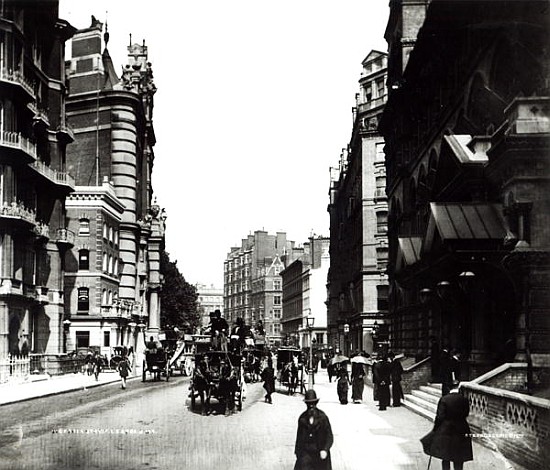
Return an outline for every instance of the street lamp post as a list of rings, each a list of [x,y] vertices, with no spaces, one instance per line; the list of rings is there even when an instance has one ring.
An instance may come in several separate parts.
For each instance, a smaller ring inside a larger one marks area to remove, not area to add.
[[[308,375],[309,389],[313,389],[314,380],[313,361],[313,334],[314,318],[315,317],[311,316],[306,318],[306,325],[308,330],[309,336],[309,362]]]
[[[70,328],[71,322],[68,318],[63,321],[63,333],[64,335],[63,340],[63,344],[64,352],[67,353],[67,347],[68,339],[70,332]]]
[[[348,336],[350,328],[349,324],[345,322],[344,327],[344,349],[343,353],[346,354],[348,354]]]

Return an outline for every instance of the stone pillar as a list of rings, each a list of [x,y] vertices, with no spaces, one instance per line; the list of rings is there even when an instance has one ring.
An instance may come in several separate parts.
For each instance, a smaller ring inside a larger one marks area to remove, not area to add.
[[[136,142],[137,138],[136,117],[131,106],[120,106],[112,111],[112,164],[111,169],[112,179],[116,194],[125,207],[119,229],[119,251],[123,264],[120,280],[119,298],[131,301],[136,301],[136,270],[138,241],[137,236],[139,228],[136,222],[136,204],[137,170],[136,158],[137,150]]]

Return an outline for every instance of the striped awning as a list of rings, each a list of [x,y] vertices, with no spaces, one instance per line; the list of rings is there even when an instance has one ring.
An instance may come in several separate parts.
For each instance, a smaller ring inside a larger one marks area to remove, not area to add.
[[[506,235],[506,224],[502,212],[502,208],[500,204],[480,203],[430,203],[431,217],[440,235],[443,240],[458,239],[475,239],[479,240],[486,239],[504,239]]]

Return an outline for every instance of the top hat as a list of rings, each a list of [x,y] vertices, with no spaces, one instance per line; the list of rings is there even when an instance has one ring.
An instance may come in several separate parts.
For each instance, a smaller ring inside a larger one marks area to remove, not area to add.
[[[317,403],[319,400],[319,398],[317,398],[316,392],[312,389],[308,390],[307,390],[305,394],[304,401],[306,403]]]

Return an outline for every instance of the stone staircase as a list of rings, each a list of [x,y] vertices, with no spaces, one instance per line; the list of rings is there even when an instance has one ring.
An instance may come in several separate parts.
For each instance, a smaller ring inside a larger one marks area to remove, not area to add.
[[[405,394],[403,405],[412,411],[428,419],[433,422],[435,419],[437,409],[437,405],[442,393],[441,384],[431,383],[424,386],[420,386],[418,390],[412,390],[410,394]]]

